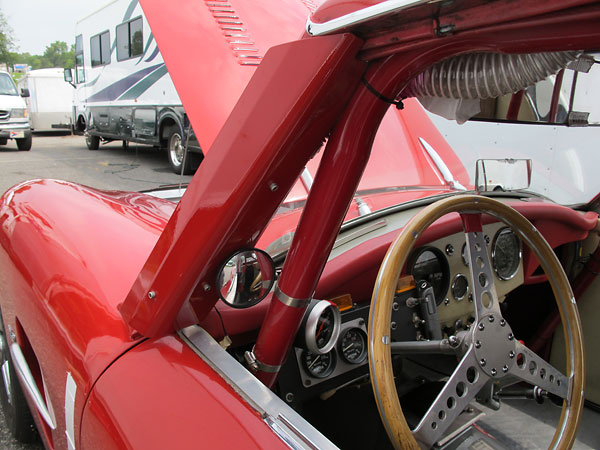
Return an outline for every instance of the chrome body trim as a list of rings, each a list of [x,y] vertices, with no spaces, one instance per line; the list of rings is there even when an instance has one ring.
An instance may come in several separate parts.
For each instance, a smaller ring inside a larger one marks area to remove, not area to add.
[[[26,391],[35,405],[42,418],[52,430],[56,430],[56,425],[51,415],[41,394],[38,389],[35,381],[20,347],[17,343],[12,343],[10,347],[11,356],[14,363],[17,374],[23,383]]]
[[[336,240],[332,249],[332,250],[337,248],[351,241],[378,229],[383,228],[387,225],[387,221],[384,219],[380,219],[382,220],[375,221],[362,227],[347,233],[337,239]]]
[[[275,296],[279,301],[285,305],[290,307],[303,308],[307,306],[311,302],[311,298],[300,299],[289,296],[281,291],[278,284],[275,289]]]
[[[65,432],[67,439],[68,450],[76,450],[75,441],[75,402],[77,389],[77,385],[74,380],[70,372],[67,372],[65,391]]]
[[[389,1],[377,4],[345,15],[328,21],[323,23],[316,23],[311,21],[310,16],[307,21],[306,28],[307,33],[312,36],[317,36],[332,33],[345,28],[363,23],[378,17],[394,13],[423,4],[434,3],[440,0],[389,0]]]
[[[294,449],[336,449],[337,447],[281,399],[277,396],[217,343],[207,332],[196,324],[178,331],[179,335],[184,342],[216,372],[254,409],[260,414],[267,425],[285,442]]]

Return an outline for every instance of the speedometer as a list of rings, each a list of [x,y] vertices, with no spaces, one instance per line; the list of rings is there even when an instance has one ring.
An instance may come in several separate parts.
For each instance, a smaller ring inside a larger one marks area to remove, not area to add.
[[[494,239],[492,247],[492,260],[494,269],[498,277],[503,280],[510,280],[515,276],[519,268],[521,260],[521,247],[520,240],[510,228],[506,227],[498,231]]]

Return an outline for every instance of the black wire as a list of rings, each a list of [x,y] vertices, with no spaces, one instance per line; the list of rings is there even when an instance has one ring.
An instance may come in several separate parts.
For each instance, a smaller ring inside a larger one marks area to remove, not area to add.
[[[368,82],[365,78],[362,78],[362,81],[366,88],[379,99],[387,103],[395,105],[397,109],[402,110],[400,109],[404,109],[404,105],[402,101],[400,100],[391,99],[384,96],[379,92],[371,85]]]
[[[220,312],[219,311],[216,307],[216,305],[212,307],[214,308],[214,309],[217,314],[218,315],[221,322],[222,327],[224,335],[224,336],[228,336],[227,332],[226,331],[223,319]]]

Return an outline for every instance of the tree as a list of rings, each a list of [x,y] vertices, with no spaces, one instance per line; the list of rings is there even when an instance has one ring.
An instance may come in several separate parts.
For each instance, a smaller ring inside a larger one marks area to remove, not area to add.
[[[0,63],[6,63],[9,68],[14,62],[15,53],[12,52],[15,50],[15,44],[13,36],[14,32],[6,20],[1,11],[0,14]]]
[[[74,58],[74,46],[69,50],[67,43],[63,41],[55,41],[46,47],[45,51],[41,58],[42,67],[72,67]]]

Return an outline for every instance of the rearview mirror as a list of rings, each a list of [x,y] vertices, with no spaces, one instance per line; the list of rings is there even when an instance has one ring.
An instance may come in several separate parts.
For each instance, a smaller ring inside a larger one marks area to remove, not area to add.
[[[275,279],[275,266],[273,261],[267,253],[258,249],[237,251],[222,265],[217,278],[217,285],[220,298],[228,305],[235,308],[246,308],[255,305],[267,296],[273,286]]]
[[[501,191],[509,191],[529,188],[531,182],[532,166],[532,161],[529,159],[481,159],[476,161],[475,187],[478,192]]]
[[[64,81],[70,83],[72,83],[73,80],[72,71],[70,68],[65,68],[64,71]]]
[[[21,88],[21,97],[30,97],[30,93],[28,88]]]

